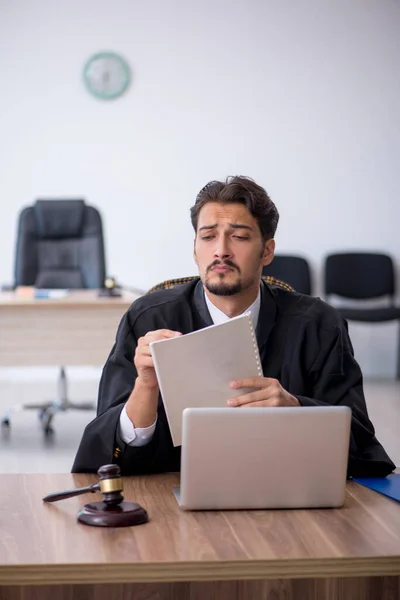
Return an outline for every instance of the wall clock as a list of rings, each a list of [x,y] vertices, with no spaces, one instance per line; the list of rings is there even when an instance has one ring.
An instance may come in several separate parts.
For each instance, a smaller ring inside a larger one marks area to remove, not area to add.
[[[90,57],[84,66],[83,77],[87,89],[94,97],[104,100],[111,100],[120,97],[127,89],[129,85],[131,77],[130,67],[126,61],[118,54],[114,52],[99,52]]]

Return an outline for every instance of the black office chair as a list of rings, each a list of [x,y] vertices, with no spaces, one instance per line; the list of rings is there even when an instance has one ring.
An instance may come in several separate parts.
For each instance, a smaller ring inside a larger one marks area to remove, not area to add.
[[[90,289],[103,288],[105,280],[105,258],[102,221],[98,210],[79,199],[75,200],[59,199],[61,200],[39,200],[32,206],[24,208],[20,213],[18,225],[15,262],[15,286],[33,286],[37,288],[47,288]],[[58,380],[58,396],[54,401],[36,404],[25,404],[12,408],[3,416],[2,425],[9,429],[11,414],[18,410],[37,409],[46,435],[52,433],[51,423],[55,413],[71,409],[84,410],[96,410],[96,402],[73,403],[68,398],[65,368],[61,365]]]
[[[395,279],[393,262],[390,256],[378,253],[337,253],[326,256],[325,264],[325,292],[327,299],[333,295],[348,299],[361,300],[374,299],[388,297],[390,306],[376,308],[362,307],[357,308],[349,307],[343,307],[337,308],[343,317],[349,321],[368,322],[386,322],[396,320],[400,321],[400,307],[395,306]],[[399,345],[397,361],[397,378],[400,378],[400,332],[399,334]]]
[[[299,256],[279,255],[275,255],[271,264],[263,268],[263,276],[270,276],[286,282],[292,286],[299,293],[311,295],[311,279],[310,268],[307,260]]]

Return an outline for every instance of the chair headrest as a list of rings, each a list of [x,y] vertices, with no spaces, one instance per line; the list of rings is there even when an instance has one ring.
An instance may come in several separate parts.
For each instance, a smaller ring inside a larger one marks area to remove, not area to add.
[[[36,223],[37,231],[40,237],[45,238],[63,238],[80,237],[83,225],[85,202],[79,199],[76,200],[37,200],[33,207]]]

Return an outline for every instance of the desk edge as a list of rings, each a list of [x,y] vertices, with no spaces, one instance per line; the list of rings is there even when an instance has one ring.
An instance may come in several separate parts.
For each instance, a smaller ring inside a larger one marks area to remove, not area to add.
[[[0,565],[0,586],[11,585],[42,585],[128,583],[202,581],[211,581],[265,579],[291,579],[345,577],[400,576],[400,555],[379,557],[375,556],[359,558],[297,559],[222,561],[160,562],[146,563],[97,563],[41,565],[37,564]]]

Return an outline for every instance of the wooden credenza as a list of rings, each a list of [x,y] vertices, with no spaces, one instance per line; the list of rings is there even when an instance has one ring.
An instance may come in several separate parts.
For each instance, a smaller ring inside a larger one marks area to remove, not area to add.
[[[26,475],[1,475],[0,515],[0,600],[52,599],[63,600],[152,600],[255,600],[259,599],[280,600],[329,600],[339,598],[343,600],[398,600],[400,596],[400,505],[351,481],[347,485],[345,506],[337,509],[183,512],[178,506],[172,492],[180,480],[177,474],[130,478],[125,478],[125,498],[139,502],[149,513],[150,523],[132,528],[108,529],[89,527],[76,522],[76,513],[83,504],[100,498],[100,494],[88,494],[52,504],[43,504],[41,498],[48,493],[90,484],[97,480],[93,475]]]
[[[140,294],[124,291],[121,298],[98,297],[98,290],[72,290],[66,297],[54,300],[46,299],[23,298],[11,292],[0,292],[0,366],[18,366],[103,365],[112,347],[120,320],[132,303]]]

